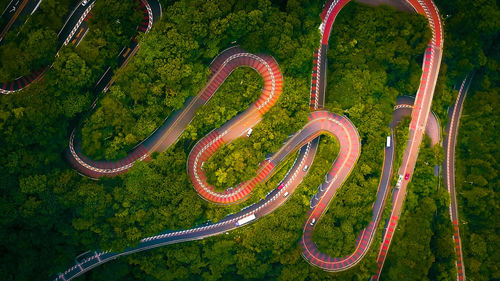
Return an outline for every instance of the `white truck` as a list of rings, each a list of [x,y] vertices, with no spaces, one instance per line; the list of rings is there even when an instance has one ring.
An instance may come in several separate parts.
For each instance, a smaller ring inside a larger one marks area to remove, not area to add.
[[[255,214],[252,214],[248,216],[241,219],[236,222],[236,226],[240,226],[256,219],[256,218]]]

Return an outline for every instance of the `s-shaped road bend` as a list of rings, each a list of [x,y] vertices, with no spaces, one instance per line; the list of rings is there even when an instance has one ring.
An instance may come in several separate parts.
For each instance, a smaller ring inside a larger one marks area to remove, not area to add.
[[[389,189],[389,176],[392,170],[393,150],[386,151],[383,173],[380,183],[372,222],[363,230],[358,239],[356,253],[344,258],[334,259],[319,253],[310,239],[313,225],[312,220],[321,217],[337,190],[349,175],[359,156],[361,147],[357,130],[347,117],[330,113],[321,109],[324,105],[324,94],[326,83],[326,54],[332,25],[337,14],[348,0],[335,0],[327,3],[322,14],[323,19],[320,29],[322,35],[320,48],[315,52],[311,88],[310,108],[314,111],[309,116],[309,121],[304,127],[285,143],[283,147],[270,158],[263,162],[256,177],[232,190],[217,193],[206,183],[201,166],[220,145],[241,135],[258,122],[262,116],[276,101],[281,91],[282,77],[276,62],[270,56],[249,54],[237,47],[230,48],[221,53],[212,64],[212,75],[205,87],[180,111],[174,114],[148,138],[140,144],[124,159],[117,161],[93,161],[83,155],[73,133],[70,139],[68,158],[73,166],[81,173],[91,177],[112,176],[125,172],[137,161],[147,160],[152,152],[164,150],[174,143],[193,117],[195,109],[206,103],[231,72],[238,66],[248,66],[254,68],[265,79],[261,96],[248,110],[232,119],[222,127],[213,131],[197,143],[189,155],[187,167],[195,188],[203,199],[220,204],[230,204],[245,199],[255,184],[266,180],[278,164],[289,154],[300,148],[299,155],[283,181],[282,188],[275,189],[259,202],[247,207],[240,212],[226,217],[217,223],[191,229],[162,233],[158,235],[142,239],[138,245],[123,252],[98,251],[81,256],[72,267],[57,276],[55,280],[70,280],[103,263],[121,256],[169,244],[202,239],[206,237],[216,235],[241,226],[237,221],[253,216],[258,218],[271,212],[288,199],[281,195],[288,190],[292,193],[306,174],[303,168],[313,161],[320,134],[332,134],[340,142],[340,152],[318,193],[312,198],[309,216],[304,225],[304,232],[301,242],[304,258],[314,265],[330,271],[340,271],[352,267],[364,256],[375,233]],[[430,0],[407,0],[416,11],[427,16],[434,35],[424,55],[423,73],[412,112],[412,120],[410,124],[410,137],[399,174],[412,173],[430,111],[430,106],[441,59],[442,33],[438,10]],[[399,215],[406,190],[407,180],[395,194],[394,204],[389,225],[385,233],[378,260],[379,268],[373,279],[378,278]]]

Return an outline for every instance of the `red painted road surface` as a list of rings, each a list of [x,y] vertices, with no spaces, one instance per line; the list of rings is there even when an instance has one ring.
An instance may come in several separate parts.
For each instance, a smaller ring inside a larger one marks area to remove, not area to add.
[[[410,128],[409,140],[403,157],[403,161],[399,171],[399,175],[404,175],[409,174],[411,179],[422,139],[430,111],[433,96],[441,61],[443,40],[441,20],[436,5],[430,0],[407,0],[417,12],[428,17],[430,27],[432,31],[432,37],[425,52],[420,85],[416,95]],[[392,241],[393,233],[396,228],[403,205],[406,193],[406,189],[409,182],[405,180],[402,183],[392,206],[390,223],[395,225],[389,228],[382,240],[377,260],[378,270],[371,280],[377,280],[380,276],[388,250]]]

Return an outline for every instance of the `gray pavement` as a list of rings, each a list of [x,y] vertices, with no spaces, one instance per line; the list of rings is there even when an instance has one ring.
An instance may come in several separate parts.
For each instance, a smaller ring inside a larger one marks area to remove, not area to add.
[[[463,261],[462,245],[460,236],[459,225],[459,218],[456,194],[455,185],[455,150],[459,126],[460,117],[463,109],[463,105],[473,77],[475,73],[471,73],[465,78],[460,86],[456,102],[449,110],[449,122],[446,129],[447,136],[444,142],[445,157],[443,173],[444,182],[450,194],[451,199],[450,206],[450,217],[453,225],[454,231],[453,239],[455,244],[455,249],[457,257],[457,261],[456,265],[457,269],[457,280],[466,280],[465,269]]]

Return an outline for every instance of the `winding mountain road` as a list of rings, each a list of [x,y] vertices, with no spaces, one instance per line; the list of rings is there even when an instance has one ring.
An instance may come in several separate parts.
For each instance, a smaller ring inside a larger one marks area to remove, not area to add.
[[[333,182],[339,174],[337,170],[333,169],[326,175],[326,181],[318,187],[318,191],[311,200],[311,209],[309,213],[309,219],[304,225],[301,243],[303,250],[302,255],[309,263],[328,271],[335,272],[346,270],[354,266],[362,259],[369,249],[381,219],[387,197],[391,190],[390,185],[393,173],[393,165],[396,143],[395,144],[394,130],[404,117],[411,116],[414,99],[411,97],[398,97],[397,103],[394,109],[392,122],[390,123],[391,133],[390,146],[384,148],[384,158],[381,178],[379,184],[377,191],[377,197],[373,206],[372,219],[366,228],[361,231],[356,240],[356,246],[353,254],[339,258],[333,258],[320,252],[312,240],[312,234],[315,224],[312,220],[318,221],[321,216],[326,212],[329,202],[334,196],[337,190],[341,187],[343,182]],[[425,132],[431,139],[432,146],[440,142],[440,129],[439,122],[434,114],[430,113],[429,120]],[[393,191],[393,196],[399,192],[396,187]],[[383,230],[387,229],[387,225]]]
[[[173,114],[149,137],[141,143],[123,159],[116,161],[93,161],[82,154],[79,143],[72,132],[67,155],[70,162],[81,174],[96,178],[121,174],[131,168],[135,162],[149,159],[149,155],[155,151],[163,151],[173,144],[193,117],[196,109],[205,104],[235,68],[245,66],[255,69],[264,79],[264,86],[260,98],[246,110],[200,140],[190,152],[187,165],[188,173],[198,194],[206,200],[219,204],[232,204],[245,200],[255,185],[266,180],[276,167],[290,154],[299,149],[299,154],[281,185],[259,202],[249,206],[236,214],[232,214],[216,223],[184,230],[168,231],[142,239],[137,246],[118,253],[107,251],[89,252],[77,258],[75,264],[64,272],[57,275],[56,280],[71,280],[99,265],[122,256],[170,244],[201,239],[228,231],[242,226],[241,220],[251,220],[270,214],[290,197],[284,196],[285,192],[293,192],[307,173],[305,166],[310,166],[314,158],[321,134],[329,134],[335,137],[340,145],[340,151],[325,179],[311,200],[311,208],[303,228],[303,235],[300,241],[303,257],[311,264],[328,271],[341,271],[352,267],[360,261],[369,249],[380,221],[390,188],[390,182],[392,175],[395,143],[392,136],[390,147],[386,147],[381,178],[371,221],[358,237],[355,252],[347,257],[332,258],[320,252],[311,238],[315,224],[327,210],[329,204],[352,170],[361,152],[361,144],[357,130],[347,117],[324,111],[328,42],[334,20],[348,0],[327,1],[322,14],[320,47],[315,51],[310,93],[310,109],[309,122],[283,145],[281,149],[261,164],[256,177],[224,192],[217,192],[207,183],[201,166],[221,145],[239,137],[261,120],[262,116],[277,100],[281,92],[283,79],[276,61],[271,56],[250,54],[238,47],[232,47],[222,52],[211,64],[212,75],[204,88],[181,110]],[[434,143],[439,141],[439,123],[431,112],[430,107],[441,60],[442,44],[442,31],[438,12],[431,0],[406,0],[415,11],[426,16],[433,32],[432,39],[425,51],[420,85],[414,102],[407,98],[400,98],[395,109],[391,130],[404,115],[411,115],[410,134],[399,175],[412,175],[424,132],[428,131]],[[379,252],[377,273],[371,279],[378,280],[403,204],[409,179],[403,181],[393,192],[391,218],[384,230],[383,239]]]

